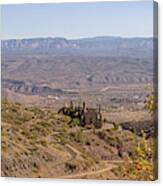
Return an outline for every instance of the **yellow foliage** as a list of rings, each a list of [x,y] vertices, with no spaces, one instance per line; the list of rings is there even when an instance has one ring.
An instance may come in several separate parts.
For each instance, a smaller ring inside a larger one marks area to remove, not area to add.
[[[156,95],[155,97],[154,92],[152,92],[151,95],[147,96],[146,100],[145,101],[145,109],[146,109],[151,113],[156,111],[157,109],[157,104]]]

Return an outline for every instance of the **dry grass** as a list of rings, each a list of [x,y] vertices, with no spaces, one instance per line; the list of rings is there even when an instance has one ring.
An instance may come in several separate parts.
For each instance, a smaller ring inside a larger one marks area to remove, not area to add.
[[[81,173],[88,171],[91,178],[115,179],[116,175],[110,169],[107,169],[106,161],[123,160],[131,155],[137,142],[138,142],[142,139],[129,131],[122,131],[117,128],[88,129],[82,128],[75,124],[73,126],[67,124],[70,122],[70,118],[66,116],[58,114],[52,111],[45,109],[40,109],[36,107],[29,107],[16,103],[3,102],[2,105],[2,176],[33,177],[62,177],[75,174],[84,175]],[[100,172],[100,174],[91,174],[92,171]],[[101,172],[98,170],[106,170],[106,172]]]

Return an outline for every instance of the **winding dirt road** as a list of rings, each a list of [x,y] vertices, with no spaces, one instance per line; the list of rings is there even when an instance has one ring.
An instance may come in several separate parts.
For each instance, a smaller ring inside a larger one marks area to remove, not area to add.
[[[77,179],[85,177],[98,175],[100,174],[108,171],[109,172],[108,176],[110,176],[113,180],[114,178],[114,176],[112,172],[111,171],[112,169],[117,167],[118,165],[116,164],[120,164],[124,162],[125,161],[119,160],[112,160],[108,161],[104,161],[106,166],[101,168],[97,170],[92,171],[92,170],[87,172],[83,172],[75,174],[66,175],[59,178],[71,179],[75,179],[75,178]],[[72,157],[75,158],[78,156],[80,157],[82,153],[78,150],[72,146],[68,144],[65,146],[70,149],[68,150],[72,150],[70,151],[73,152],[74,156]]]
[[[77,179],[90,176],[98,175],[102,173],[107,171],[111,171],[112,169],[117,167],[117,165],[115,164],[109,164],[107,167],[99,169],[99,170],[92,171],[79,173],[77,174],[73,174],[65,176],[60,177],[62,178],[69,179],[75,179],[76,178]]]

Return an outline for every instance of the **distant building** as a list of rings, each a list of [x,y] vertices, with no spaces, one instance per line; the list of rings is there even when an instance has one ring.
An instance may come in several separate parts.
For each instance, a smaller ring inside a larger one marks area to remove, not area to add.
[[[97,128],[101,128],[102,126],[102,116],[100,106],[100,104],[98,109],[92,108],[86,108],[85,106],[85,102],[83,102],[83,106],[82,107],[78,106],[79,107],[74,107],[72,102],[70,102],[70,106],[68,107],[63,107],[57,112],[59,113],[63,113],[63,114],[71,117],[72,119],[77,118],[79,119],[81,126],[95,126]]]

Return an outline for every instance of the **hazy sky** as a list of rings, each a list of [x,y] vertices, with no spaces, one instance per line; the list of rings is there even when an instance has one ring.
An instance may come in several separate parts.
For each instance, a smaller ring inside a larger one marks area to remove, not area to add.
[[[16,38],[44,37],[55,37],[78,38],[84,37],[103,36],[123,36],[127,37],[142,36],[148,37],[153,35],[153,25],[152,21],[153,13],[153,6],[152,1],[139,1],[137,2],[114,2],[92,3],[81,3],[41,4],[7,5],[2,5],[1,10],[1,38],[5,39]]]

